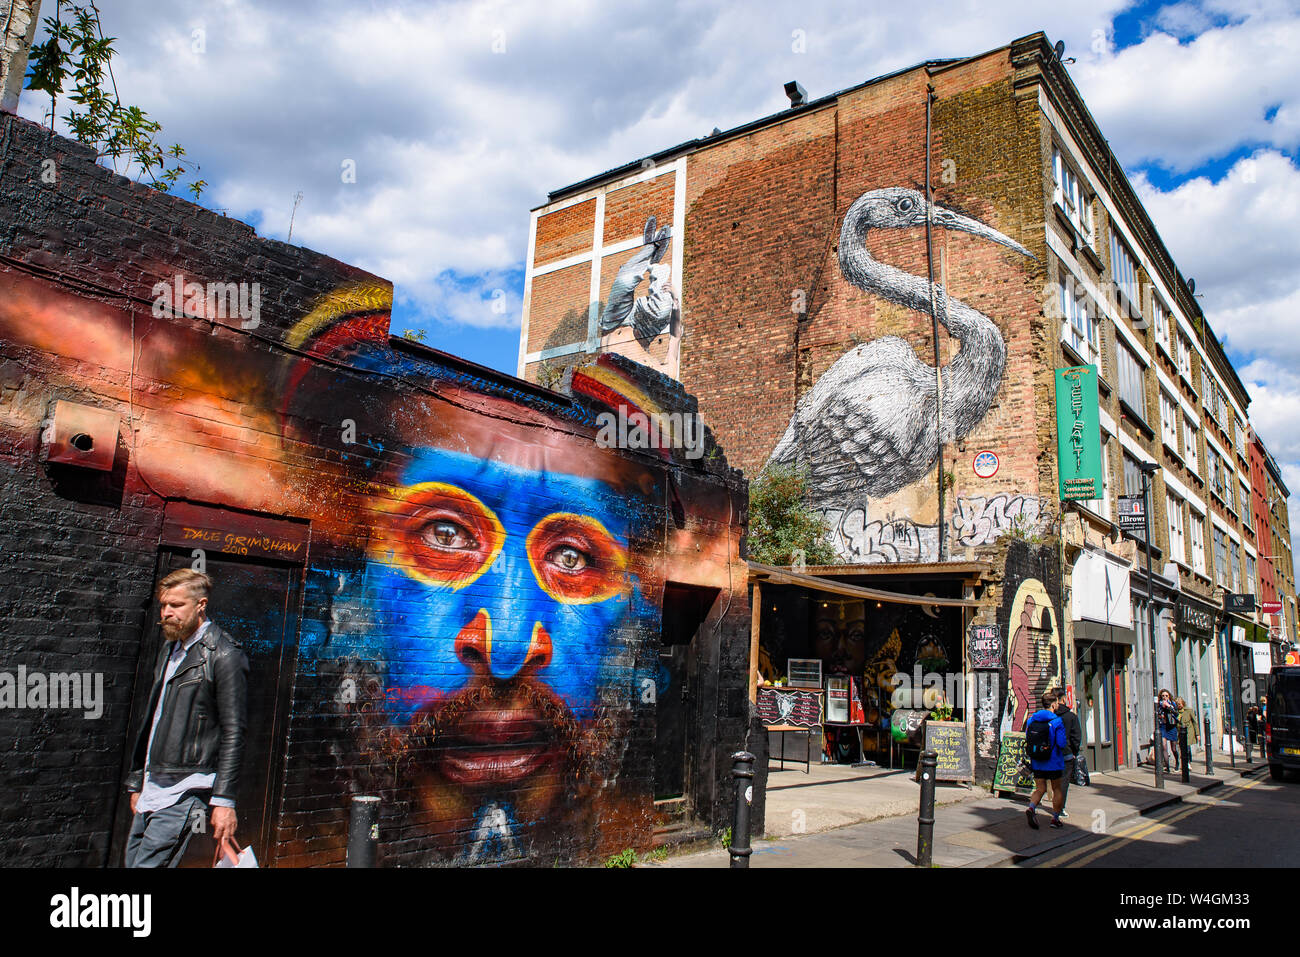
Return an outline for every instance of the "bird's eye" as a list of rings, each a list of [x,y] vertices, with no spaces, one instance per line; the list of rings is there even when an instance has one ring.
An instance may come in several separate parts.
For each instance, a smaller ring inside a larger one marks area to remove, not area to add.
[[[446,520],[435,520],[426,527],[423,536],[428,543],[437,547],[449,549],[470,549],[478,547],[478,543],[468,531],[457,523]]]
[[[547,556],[547,560],[553,564],[568,572],[576,572],[585,569],[589,563],[589,558],[585,553],[571,546],[566,545],[555,548]]]

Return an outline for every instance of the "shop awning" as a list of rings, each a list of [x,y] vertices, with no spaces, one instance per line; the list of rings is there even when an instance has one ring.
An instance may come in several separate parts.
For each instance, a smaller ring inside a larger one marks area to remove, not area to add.
[[[831,593],[911,605],[979,608],[982,602],[974,599],[943,598],[903,593],[849,584],[832,579],[793,571],[783,567],[766,565],[748,561],[750,580],[776,585],[796,586]]]

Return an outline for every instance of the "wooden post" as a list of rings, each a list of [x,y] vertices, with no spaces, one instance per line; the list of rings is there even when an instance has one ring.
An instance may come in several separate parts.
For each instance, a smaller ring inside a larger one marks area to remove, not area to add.
[[[759,654],[759,639],[762,604],[761,591],[761,583],[756,578],[753,582],[753,588],[751,614],[751,639],[749,661],[749,696],[751,703],[756,703],[757,691],[757,677]]]

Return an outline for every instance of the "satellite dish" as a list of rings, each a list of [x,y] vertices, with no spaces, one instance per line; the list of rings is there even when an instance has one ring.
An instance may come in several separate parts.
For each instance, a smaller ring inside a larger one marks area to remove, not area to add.
[[[1055,55],[1058,60],[1062,60],[1064,55],[1065,45],[1063,41],[1057,41],[1053,48]]]
[[[1189,278],[1187,281],[1188,288],[1190,293],[1194,295],[1196,287],[1196,283],[1194,278]]]

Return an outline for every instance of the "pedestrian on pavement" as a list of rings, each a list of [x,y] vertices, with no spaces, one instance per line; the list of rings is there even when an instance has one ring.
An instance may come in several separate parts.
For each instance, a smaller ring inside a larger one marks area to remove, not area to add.
[[[158,592],[160,623],[165,642],[157,663],[147,711],[136,736],[127,783],[133,816],[125,854],[126,867],[178,867],[193,832],[207,831],[207,815],[211,809],[211,832],[219,848],[227,838],[233,839],[237,825],[235,807],[247,720],[247,657],[229,635],[205,617],[212,583],[208,576],[188,568],[174,571],[162,578]]]
[[[1052,788],[1052,819],[1049,825],[1054,828],[1063,827],[1060,817],[1064,801],[1061,779],[1065,769],[1065,755],[1070,749],[1063,721],[1055,713],[1056,695],[1049,690],[1040,699],[1040,709],[1029,718],[1025,726],[1026,746],[1036,784],[1026,814],[1029,827],[1039,829],[1036,817],[1037,807],[1045,795],[1050,781]]]
[[[1178,731],[1177,708],[1173,701],[1173,696],[1167,689],[1161,689],[1158,696],[1157,709],[1157,734],[1163,751],[1167,756],[1172,754],[1171,762],[1166,765],[1177,771],[1179,767],[1177,753]]]
[[[1069,818],[1068,814],[1064,809],[1070,785],[1073,781],[1082,742],[1081,727],[1078,717],[1070,708],[1065,695],[1058,692],[1055,713],[1061,720],[1065,728],[1068,748],[1064,756],[1065,766],[1060,782],[1061,788],[1061,818]]]
[[[1185,737],[1187,751],[1183,756],[1184,760],[1189,760],[1192,747],[1198,743],[1198,724],[1194,710],[1188,707],[1183,697],[1179,697],[1175,699],[1178,709],[1177,716],[1180,738],[1180,751],[1182,747],[1182,742]]]

